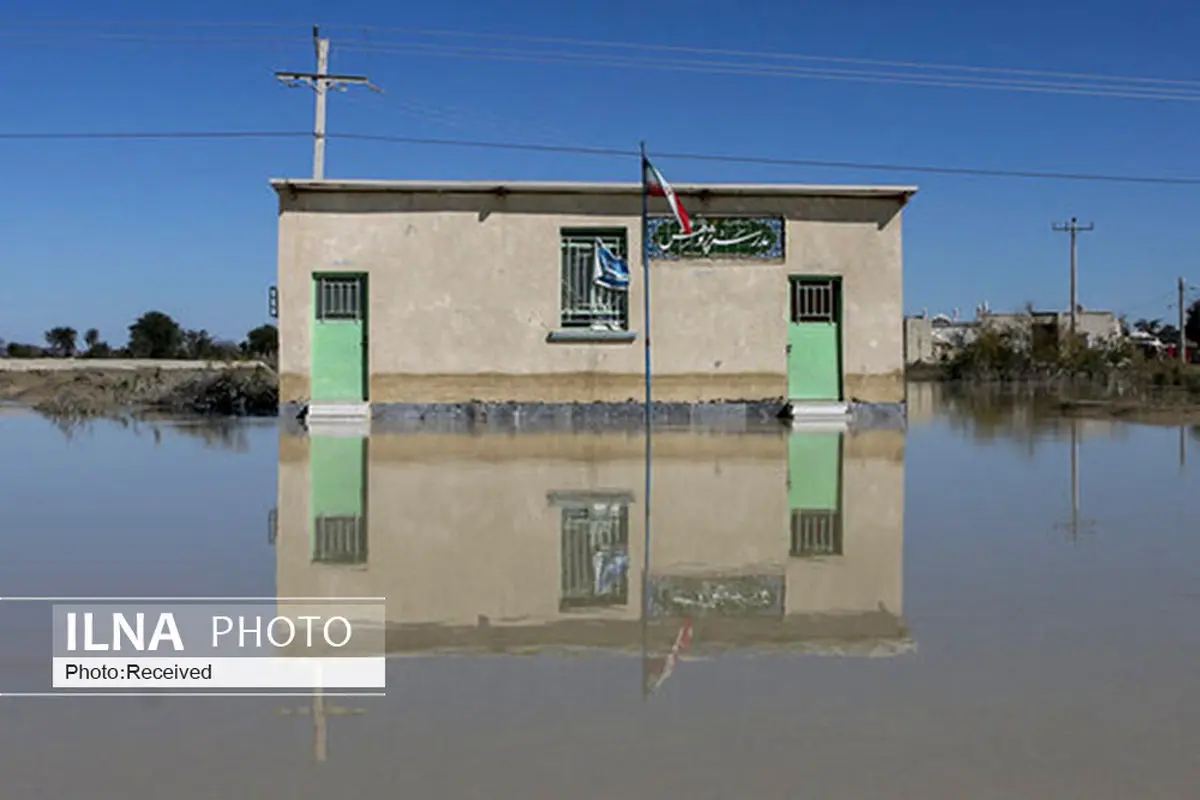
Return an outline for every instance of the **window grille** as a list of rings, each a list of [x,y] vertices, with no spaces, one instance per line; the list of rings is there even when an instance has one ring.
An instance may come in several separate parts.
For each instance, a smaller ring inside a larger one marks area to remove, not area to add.
[[[350,516],[318,516],[315,521],[315,532],[312,561],[320,563],[333,564],[366,564],[368,555],[366,518],[358,514]]]
[[[792,511],[791,520],[791,540],[790,555],[797,557],[830,556],[843,556],[843,534],[842,515],[840,510],[821,510],[797,509]]]
[[[561,581],[560,610],[582,607],[625,605],[628,601],[628,505],[620,502],[594,502],[587,505],[575,505],[562,508],[561,527]]]
[[[598,285],[594,281],[595,259],[595,243],[598,238],[615,255],[628,261],[626,231],[618,229],[569,229],[561,232],[561,326],[565,328],[597,328],[613,330],[628,330],[628,290],[616,290]]]
[[[836,323],[840,321],[840,287],[837,279],[793,279],[791,285],[791,306],[790,315],[792,322],[817,322]]]
[[[362,288],[363,280],[358,276],[325,276],[317,278],[317,309],[316,316],[318,320],[362,320],[364,315],[362,306],[363,294]]]

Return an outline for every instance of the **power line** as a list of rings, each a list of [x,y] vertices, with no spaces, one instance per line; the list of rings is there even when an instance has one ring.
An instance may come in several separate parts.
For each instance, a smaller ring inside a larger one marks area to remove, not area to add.
[[[1174,185],[1200,185],[1200,178],[1188,177],[1144,176],[949,167],[922,165],[766,157],[656,152],[656,158],[692,161],[772,166],[832,168],[986,177],[1022,178],[1033,179]],[[637,157],[638,151],[613,148],[495,142],[472,140],[429,138],[370,134],[329,134],[330,138],[336,138],[423,145],[452,146],[628,158]]]
[[[798,67],[776,64],[652,59],[613,55],[594,55],[559,52],[543,52],[443,46],[417,43],[403,44],[360,44],[339,40],[339,48],[349,51],[419,55],[489,61],[556,64],[645,69],[705,74],[818,80],[963,89],[980,89],[1061,95],[1090,96],[1121,99],[1160,100],[1183,102],[1200,102],[1200,91],[1162,88],[1164,89],[1008,80],[954,76],[919,75],[909,73]]]
[[[258,47],[265,45],[290,45],[305,42],[304,37],[264,36],[156,36],[138,33],[88,33],[77,35],[81,38],[110,42],[155,45],[166,45],[172,47],[187,44],[199,44],[211,46]],[[0,38],[9,39],[20,39],[21,43],[56,37],[51,34],[7,31],[0,30]],[[73,38],[70,33],[67,38]]]
[[[41,20],[3,19],[0,23],[0,27],[84,28],[115,28],[119,27],[142,28],[242,30],[249,29],[288,29],[293,30],[306,27],[304,23],[258,22],[190,21],[162,20],[158,21],[140,20],[61,20],[57,19]]]
[[[933,174],[968,177],[1013,178],[1066,181],[1161,185],[1200,186],[1200,177],[1181,177],[1060,172],[937,166],[932,165],[710,154],[683,152],[657,152],[656,158],[672,160],[782,167],[822,168]],[[474,148],[636,159],[638,151],[634,149],[422,137],[380,134],[328,133],[326,138],[404,144]],[[300,131],[166,131],[162,132],[0,132],[0,141],[105,140],[273,139],[311,138],[313,133]]]
[[[311,138],[311,132],[284,131],[165,131],[157,132],[0,132],[0,140],[22,140],[35,141],[58,140],[100,140],[209,139],[250,139]]]
[[[529,43],[555,44],[576,47],[627,49],[707,55],[761,58],[796,61],[833,63],[888,67],[970,72],[985,74],[1002,74],[1030,77],[1044,77],[1119,82],[1189,86],[1200,88],[1200,80],[1152,78],[1148,77],[1008,68],[987,67],[929,62],[812,55],[808,54],[752,51],[643,43],[478,32],[381,26],[329,25],[331,29],[373,30],[424,36],[474,38],[480,38]]]
[[[425,36],[495,39],[530,44],[558,44],[581,48],[606,48],[664,54],[680,54],[761,59],[754,62],[628,56],[619,54],[541,51],[454,46],[416,42],[389,42],[369,39],[348,39],[338,44],[345,50],[500,61],[648,69],[743,76],[842,81],[964,89],[982,89],[1130,99],[1200,102],[1200,80],[1191,80],[960,65],[785,53],[761,53],[724,49],[458,31],[425,30],[379,26],[334,25],[330,27],[358,31],[389,31]],[[233,23],[138,23],[94,23],[100,25],[123,25],[148,29],[158,27],[193,29],[236,30],[240,28],[282,28],[290,26],[249,23],[240,26]],[[129,42],[154,43],[185,38],[103,32],[94,35]],[[794,66],[794,62],[886,67],[892,71]],[[209,36],[191,40],[197,43],[216,44],[234,39]],[[263,38],[263,42],[294,43],[300,38]],[[929,71],[966,73],[962,74],[933,74]],[[920,72],[899,72],[895,69],[924,70]],[[65,22],[51,27],[61,31]],[[73,26],[76,32],[88,22]],[[1066,83],[1045,78],[1066,79]],[[251,40],[241,36],[242,44]]]
[[[1095,73],[984,66],[907,60],[892,60],[839,56],[828,56],[800,53],[751,51],[638,42],[586,39],[444,29],[425,29],[396,26],[346,24],[325,24],[326,29],[368,32],[384,32],[426,37],[483,39],[534,44],[548,44],[597,49],[602,48],[697,55],[768,59],[787,61],[962,72],[1021,77],[1050,78],[1200,88],[1200,79],[1163,78]],[[144,21],[50,21],[0,20],[0,27],[103,28],[123,27],[142,28],[234,30],[251,29],[293,30],[304,26],[300,23]],[[381,43],[366,40],[362,43]]]

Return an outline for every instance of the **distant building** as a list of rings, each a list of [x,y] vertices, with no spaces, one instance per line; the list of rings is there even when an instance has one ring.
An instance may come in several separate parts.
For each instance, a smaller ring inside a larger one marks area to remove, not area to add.
[[[1013,330],[1029,336],[1032,343],[1045,342],[1063,343],[1070,338],[1071,316],[1070,311],[1034,311],[1015,313],[987,313],[981,319],[982,325]],[[1076,332],[1088,346],[1097,346],[1118,340],[1125,335],[1115,313],[1108,311],[1079,310],[1076,314]]]
[[[959,319],[957,311],[951,316],[940,314],[931,317],[927,314],[905,318],[904,340],[905,344],[905,365],[924,363],[935,363],[951,356],[960,348],[974,340],[978,330],[978,322]]]
[[[475,400],[551,403],[621,401],[643,397],[641,184],[325,181],[275,180],[280,203],[278,303],[282,402],[353,405],[453,403]],[[682,236],[663,205],[651,217],[653,373],[657,400],[682,402],[783,397],[816,402],[903,402],[902,285],[901,212],[915,188],[784,185],[676,186],[696,225],[696,234]],[[606,289],[593,278],[598,243],[628,261],[633,276],[625,290]]]
[[[1069,338],[1071,316],[1069,311],[1045,311],[998,313],[990,311],[986,303],[976,308],[976,317],[971,320],[960,320],[956,311],[952,316],[923,314],[906,318],[904,332],[906,365],[937,362],[953,355],[958,349],[972,342],[982,329],[1007,330],[1021,334],[1031,343],[1048,342],[1063,343]],[[1089,347],[1118,340],[1125,335],[1120,323],[1114,312],[1079,310],[1076,315],[1076,331]]]

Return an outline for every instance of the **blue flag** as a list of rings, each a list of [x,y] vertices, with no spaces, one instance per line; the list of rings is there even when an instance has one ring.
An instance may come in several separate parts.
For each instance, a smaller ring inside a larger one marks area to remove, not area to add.
[[[597,239],[594,246],[594,281],[597,285],[614,290],[627,290],[629,283],[630,275],[627,263],[605,247],[601,241]]]

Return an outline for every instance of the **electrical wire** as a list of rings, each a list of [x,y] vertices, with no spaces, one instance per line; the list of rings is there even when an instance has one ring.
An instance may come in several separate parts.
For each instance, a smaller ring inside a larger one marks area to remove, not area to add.
[[[164,131],[160,132],[0,132],[0,141],[97,140],[115,140],[224,139],[268,139],[313,137],[312,132],[286,131]]]
[[[354,52],[388,53],[490,61],[549,64],[565,64],[706,74],[852,82],[880,85],[902,85],[960,89],[970,89],[1147,100],[1160,100],[1180,102],[1200,102],[1200,91],[1179,89],[1145,89],[1134,87],[1111,86],[926,75],[908,73],[799,67],[755,63],[637,58],[628,56],[506,50],[490,48],[449,47],[419,43],[401,44],[360,44],[339,42],[339,49]]]
[[[766,53],[727,49],[448,30],[433,30],[383,26],[338,24],[326,28],[367,34],[338,41],[339,50],[550,64],[569,63],[577,65],[816,80],[830,80],[961,89],[981,89],[1131,99],[1200,102],[1200,80],[1111,75],[1107,74],[989,67],[914,61],[825,56],[796,53]],[[234,31],[242,29],[295,29],[299,27],[276,23],[94,22],[8,22],[0,22],[0,28],[49,28],[57,32],[84,33],[126,42],[157,43],[186,38],[89,30],[124,26],[144,31],[159,28],[193,30]],[[389,42],[369,36],[372,30],[432,38],[488,39],[532,45],[563,45],[576,49],[570,52],[457,46],[423,42]],[[580,53],[579,48],[632,51],[655,54],[650,58],[609,53]],[[799,63],[882,68],[886,71],[795,65]],[[300,36],[261,41],[301,42]],[[216,44],[222,36],[206,36],[199,41]],[[678,58],[682,55],[717,57],[703,60]],[[253,40],[241,36],[241,43]],[[758,59],[748,62],[730,59]]]
[[[1007,178],[1134,184],[1200,186],[1200,177],[1183,177],[1040,171],[937,166],[933,165],[729,155],[682,152],[655,152],[655,159],[783,167],[822,168],[918,173],[968,177]],[[619,148],[440,138],[358,133],[327,133],[325,138],[370,142],[491,149],[619,158],[637,158],[640,151]],[[312,138],[313,133],[305,131],[163,131],[159,132],[0,132],[0,141],[105,140],[276,139]]]
[[[606,40],[600,40],[444,29],[424,29],[407,27],[338,23],[321,26],[327,31],[381,32],[435,38],[487,39],[528,44],[547,44],[594,49],[602,48],[787,61],[962,72],[1001,75],[1200,88],[1200,79],[1185,79],[984,66],[907,60],[893,60],[783,52],[770,52]],[[250,29],[295,30],[304,27],[302,23],[148,21],[52,20],[0,20],[0,27],[87,28],[110,28],[119,27],[142,28],[233,30]],[[381,43],[368,38],[358,42],[361,44]]]
[[[1200,185],[1200,177],[1145,176],[974,168],[888,163],[723,155],[656,151],[655,159],[788,167],[808,167],[920,173],[961,176],[1019,178],[1050,180],[1177,185]],[[369,134],[331,133],[326,138],[427,145],[468,147],[627,158],[638,157],[639,151],[613,148],[432,138]]]

